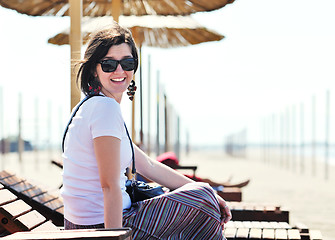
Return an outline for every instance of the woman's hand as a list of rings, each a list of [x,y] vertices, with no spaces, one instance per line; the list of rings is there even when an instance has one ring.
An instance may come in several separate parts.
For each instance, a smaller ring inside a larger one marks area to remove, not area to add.
[[[218,198],[221,214],[221,224],[222,226],[226,223],[231,220],[232,216],[231,212],[225,200],[222,198],[217,194],[216,193],[217,200]]]

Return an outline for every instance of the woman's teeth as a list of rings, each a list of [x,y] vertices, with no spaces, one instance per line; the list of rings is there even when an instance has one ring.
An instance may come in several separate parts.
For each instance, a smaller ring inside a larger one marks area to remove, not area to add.
[[[111,79],[111,80],[116,82],[120,82],[126,79],[124,78],[114,78],[116,79]]]

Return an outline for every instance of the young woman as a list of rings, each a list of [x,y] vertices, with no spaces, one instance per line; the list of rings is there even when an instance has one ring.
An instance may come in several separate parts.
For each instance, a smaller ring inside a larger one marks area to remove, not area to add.
[[[93,35],[89,43],[78,73],[82,92],[86,95],[94,94],[99,96],[92,97],[82,104],[72,120],[65,138],[63,158],[64,162],[62,195],[64,202],[65,229],[131,227],[133,231],[133,239],[225,239],[222,232],[223,224],[231,220],[231,213],[224,200],[216,194],[208,184],[202,183],[197,183],[165,165],[151,159],[135,145],[133,145],[135,155],[137,172],[146,177],[174,191],[158,197],[132,204],[125,187],[126,178],[125,173],[127,167],[131,165],[132,157],[132,151],[131,146],[120,108],[120,104],[124,93],[132,83],[133,76],[138,66],[138,56],[136,47],[130,32],[115,23],[107,29],[102,30]],[[132,96],[134,88],[128,93]]]

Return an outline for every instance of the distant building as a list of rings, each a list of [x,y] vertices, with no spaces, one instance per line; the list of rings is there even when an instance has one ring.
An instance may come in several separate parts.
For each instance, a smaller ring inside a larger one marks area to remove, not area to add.
[[[0,140],[0,152],[3,153],[14,152],[18,152],[18,138],[16,137],[8,137],[8,138]],[[23,140],[24,150],[25,151],[32,151],[33,149],[32,145],[29,141]]]

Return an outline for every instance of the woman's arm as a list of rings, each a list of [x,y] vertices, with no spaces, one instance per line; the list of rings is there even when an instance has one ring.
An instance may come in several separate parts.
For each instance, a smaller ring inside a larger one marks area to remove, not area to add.
[[[136,171],[145,177],[172,190],[180,187],[186,184],[194,181],[186,177],[182,174],[159,162],[150,158],[140,149],[134,144],[135,155],[136,163]]]
[[[153,160],[149,157],[140,149],[134,144],[136,164],[136,169],[139,173],[148,178],[156,182],[173,190],[177,188],[182,186],[187,183],[194,182],[194,181],[186,177],[180,173],[157,161]],[[232,217],[231,211],[224,200],[217,194],[215,194],[220,206],[221,216],[221,223],[222,225],[228,222]]]
[[[111,136],[101,136],[103,137],[98,137],[93,140],[94,145],[94,149],[97,161],[99,172],[100,180],[103,192],[104,198],[104,218],[105,228],[117,228],[122,227],[122,195],[120,185],[120,144],[121,144],[119,139]]]

